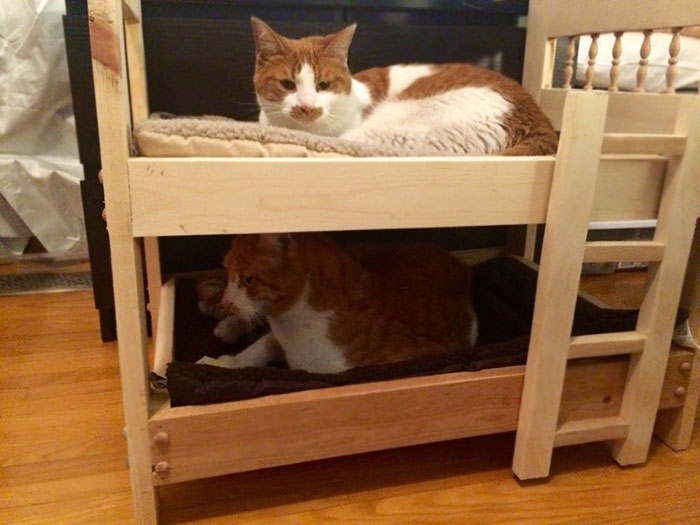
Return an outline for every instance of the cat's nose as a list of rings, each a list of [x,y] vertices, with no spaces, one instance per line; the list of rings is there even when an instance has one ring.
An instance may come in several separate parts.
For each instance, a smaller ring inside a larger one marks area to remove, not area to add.
[[[309,115],[314,112],[315,108],[314,106],[306,104],[301,104],[298,106],[302,113]]]

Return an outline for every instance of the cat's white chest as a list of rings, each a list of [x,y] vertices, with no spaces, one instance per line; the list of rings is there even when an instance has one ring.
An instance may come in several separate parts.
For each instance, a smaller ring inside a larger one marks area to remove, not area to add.
[[[329,329],[333,312],[319,312],[310,307],[306,291],[295,305],[277,317],[269,317],[268,321],[272,332],[276,339],[281,345],[290,368],[322,373],[334,373],[346,370],[349,366],[342,350],[329,338]]]

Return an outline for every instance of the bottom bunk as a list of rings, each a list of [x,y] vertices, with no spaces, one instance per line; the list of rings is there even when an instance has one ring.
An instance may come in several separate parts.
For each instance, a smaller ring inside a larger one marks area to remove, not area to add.
[[[214,321],[198,314],[193,280],[170,280],[162,289],[156,355],[156,370],[175,356],[167,375],[173,403],[163,388],[156,391],[149,428],[152,437],[153,481],[157,485],[337,456],[516,430],[525,370],[527,315],[531,315],[536,272],[514,258],[498,258],[481,265],[474,278],[484,286],[475,295],[477,309],[500,317],[485,322],[479,345],[473,350],[480,359],[460,363],[452,357],[373,367],[368,371],[351,370],[346,382],[371,381],[352,384],[282,368],[231,370],[177,361],[195,361],[205,353],[216,356],[227,348],[211,336]],[[608,439],[623,437],[627,426],[618,416],[626,378],[628,357],[620,356],[574,361],[567,370],[559,421],[560,432],[556,445],[563,446],[585,441],[591,424],[599,430],[602,422]],[[607,309],[583,293],[578,300],[575,332],[623,331],[636,320],[636,311]],[[659,409],[683,406],[693,352],[676,348],[670,356]],[[217,401],[228,398],[236,401],[185,406],[172,406]]]

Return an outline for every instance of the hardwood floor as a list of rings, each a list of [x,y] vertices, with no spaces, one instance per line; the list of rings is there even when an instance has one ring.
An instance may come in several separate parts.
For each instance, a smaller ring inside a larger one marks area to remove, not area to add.
[[[552,478],[546,482],[521,484],[513,478],[510,469],[514,435],[503,434],[322,461],[170,486],[160,490],[162,523],[554,523],[700,523],[700,440],[696,435],[690,450],[677,454],[655,440],[647,466],[622,469],[614,464],[606,446],[600,443],[555,450]],[[128,476],[126,471],[116,344],[101,344],[96,314],[90,292],[0,297],[0,523],[128,523],[132,521]],[[628,277],[629,283],[616,285],[622,290],[617,302],[632,302],[631,290],[639,288],[641,280]],[[584,289],[595,292],[612,285],[597,277],[584,279]]]

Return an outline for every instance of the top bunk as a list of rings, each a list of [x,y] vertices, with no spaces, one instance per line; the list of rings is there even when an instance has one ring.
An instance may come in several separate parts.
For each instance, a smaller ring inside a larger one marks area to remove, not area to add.
[[[103,161],[107,190],[118,183],[129,196],[131,230],[135,237],[264,232],[528,224],[545,223],[550,192],[559,156],[526,157],[384,156],[363,153],[362,157],[294,154],[275,158],[268,153],[239,156],[208,152],[186,151],[186,155],[136,156],[131,131],[149,121],[139,1],[127,1],[114,26],[124,25],[124,32],[111,33],[108,9],[103,13],[98,7],[112,3],[107,0],[94,0],[90,3],[93,64],[96,85],[111,96],[98,101],[101,143],[116,145],[103,156],[129,168],[127,185],[121,185],[122,170],[113,170]],[[681,45],[694,38],[683,34],[683,27],[700,24],[693,0],[678,0],[663,8],[652,0],[623,0],[603,4],[609,13],[575,2],[552,2],[559,11],[551,13],[539,6],[539,16],[528,21],[524,84],[557,129],[575,140],[589,132],[585,114],[572,112],[580,96],[605,97],[607,106],[592,221],[643,220],[656,218],[668,164],[698,144],[687,141],[699,97],[676,91]],[[650,70],[649,57],[655,28],[662,33],[666,42],[663,89],[656,93],[644,92]],[[639,59],[634,68],[634,87],[629,90],[623,51],[628,52],[622,29],[638,33],[642,46],[633,50]],[[110,46],[115,35],[125,51],[125,60],[118,60]],[[608,86],[601,85],[595,69],[608,62]],[[604,37],[611,41],[608,59],[598,55]],[[558,59],[560,78],[554,79]],[[549,20],[559,21],[549,28]]]

